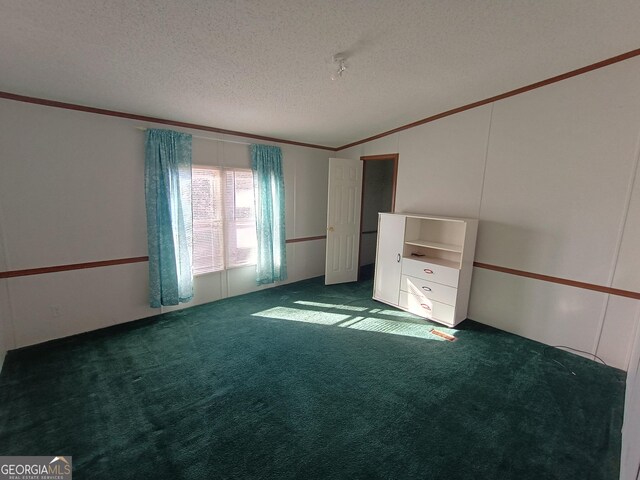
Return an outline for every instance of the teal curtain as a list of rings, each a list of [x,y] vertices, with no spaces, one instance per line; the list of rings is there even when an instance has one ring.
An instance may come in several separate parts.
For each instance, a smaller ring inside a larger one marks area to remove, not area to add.
[[[287,276],[286,265],[284,177],[282,166],[282,153],[280,147],[264,145],[251,145],[251,153],[256,209],[256,227],[258,240],[257,273],[257,285],[272,283],[278,281],[286,280]]]
[[[150,305],[157,308],[163,305],[176,305],[190,300],[193,296],[192,253],[191,167],[192,135],[168,130],[148,129],[146,133],[145,148],[145,187],[149,265]]]

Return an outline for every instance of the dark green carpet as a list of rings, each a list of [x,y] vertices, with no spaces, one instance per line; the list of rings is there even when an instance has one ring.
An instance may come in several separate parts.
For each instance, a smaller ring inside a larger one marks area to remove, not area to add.
[[[282,479],[293,478],[316,479],[618,479],[625,373],[563,352],[545,349],[541,344],[467,321],[455,332],[456,342],[443,341],[429,333],[431,325],[371,300],[372,280],[326,288],[318,278],[8,353],[0,380],[0,455],[72,455],[75,479]]]

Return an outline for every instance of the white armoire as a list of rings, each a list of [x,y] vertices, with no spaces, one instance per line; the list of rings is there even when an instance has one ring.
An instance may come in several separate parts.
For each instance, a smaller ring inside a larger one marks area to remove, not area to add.
[[[379,213],[374,285],[374,299],[442,324],[453,326],[466,319],[468,306],[478,221],[474,219],[445,217],[415,214]]]

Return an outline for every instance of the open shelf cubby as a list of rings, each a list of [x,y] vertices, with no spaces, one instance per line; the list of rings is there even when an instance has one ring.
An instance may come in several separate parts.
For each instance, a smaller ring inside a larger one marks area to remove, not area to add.
[[[403,253],[403,257],[408,259],[430,263],[457,269],[461,269],[461,256],[459,253],[449,252],[441,250],[433,250],[422,248],[416,248],[410,244],[405,244]]]
[[[403,257],[459,269],[461,266],[466,224],[456,219],[430,218],[406,217]]]

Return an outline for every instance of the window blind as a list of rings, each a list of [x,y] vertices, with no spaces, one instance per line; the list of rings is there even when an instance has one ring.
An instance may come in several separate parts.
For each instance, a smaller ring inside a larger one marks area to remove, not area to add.
[[[225,177],[225,194],[224,198],[226,219],[227,263],[229,267],[235,267],[256,264],[257,244],[253,179],[253,175],[251,169],[228,169],[224,171]]]
[[[253,175],[251,169],[223,169],[216,167],[199,167],[193,167],[192,186],[193,224],[193,270],[195,275],[225,270],[223,269],[256,264],[257,244],[253,182]]]
[[[224,270],[224,241],[222,207],[222,182],[220,168],[194,167],[192,171],[192,200],[193,222],[193,274],[200,274]]]

